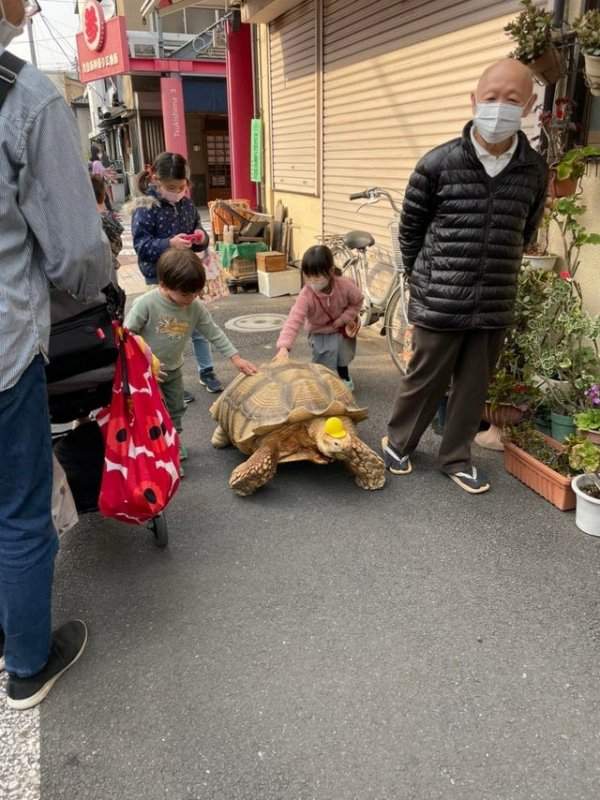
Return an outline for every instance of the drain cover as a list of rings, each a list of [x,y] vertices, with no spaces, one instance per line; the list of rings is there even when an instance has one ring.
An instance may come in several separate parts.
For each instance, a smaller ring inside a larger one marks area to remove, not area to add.
[[[259,333],[280,330],[282,327],[287,317],[280,314],[251,314],[232,318],[225,323],[225,327],[230,330],[246,333]]]

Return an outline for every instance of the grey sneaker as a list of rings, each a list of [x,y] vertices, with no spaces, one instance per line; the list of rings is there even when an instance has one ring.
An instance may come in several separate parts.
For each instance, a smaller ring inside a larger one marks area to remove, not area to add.
[[[79,620],[75,620],[67,623],[56,630],[53,634],[49,657],[46,666],[36,675],[26,678],[20,678],[9,673],[7,688],[7,703],[9,707],[18,710],[32,709],[44,700],[60,677],[79,660],[86,646],[88,637],[86,624]]]
[[[388,437],[382,438],[382,447],[385,466],[388,471],[395,475],[409,475],[412,471],[412,466],[409,455],[399,455],[391,446],[388,441]]]
[[[204,386],[209,393],[219,393],[223,391],[223,386],[216,376],[213,369],[208,369],[200,371],[199,375],[199,383]]]
[[[486,474],[473,465],[469,470],[453,473],[447,473],[449,478],[464,490],[471,494],[479,494],[487,492],[490,488],[490,483]]]
[[[184,405],[187,406],[193,402],[195,401],[195,396],[190,393],[189,391],[185,390],[184,391]]]

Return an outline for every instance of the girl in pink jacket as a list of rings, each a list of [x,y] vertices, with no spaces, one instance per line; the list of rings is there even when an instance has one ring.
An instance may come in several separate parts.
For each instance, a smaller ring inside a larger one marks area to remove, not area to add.
[[[328,247],[320,245],[307,249],[302,262],[302,271],[305,285],[290,312],[277,342],[278,359],[287,358],[303,322],[312,348],[312,361],[324,365],[339,375],[353,391],[354,385],[347,369],[356,353],[356,337],[348,335],[356,325],[364,297],[354,282],[336,274],[332,253]]]

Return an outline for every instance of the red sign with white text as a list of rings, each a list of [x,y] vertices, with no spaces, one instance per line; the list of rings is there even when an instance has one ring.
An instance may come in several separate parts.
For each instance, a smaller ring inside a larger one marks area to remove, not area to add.
[[[161,78],[161,96],[165,142],[165,148],[167,152],[177,153],[188,159],[187,137],[182,82],[181,78],[177,77],[170,78]]]
[[[96,0],[89,0],[84,9],[83,21],[84,29],[82,33],[76,34],[80,81],[85,83],[111,76],[128,73],[130,68],[125,17],[114,17],[106,22],[101,8]]]

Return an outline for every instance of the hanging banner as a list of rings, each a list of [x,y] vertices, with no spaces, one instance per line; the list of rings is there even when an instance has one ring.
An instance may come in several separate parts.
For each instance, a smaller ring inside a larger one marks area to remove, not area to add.
[[[162,109],[166,151],[179,154],[188,159],[186,126],[182,82],[180,77],[163,78],[160,79]]]
[[[251,127],[251,181],[257,183],[261,183],[263,179],[263,137],[262,120],[257,118],[252,120]]]

